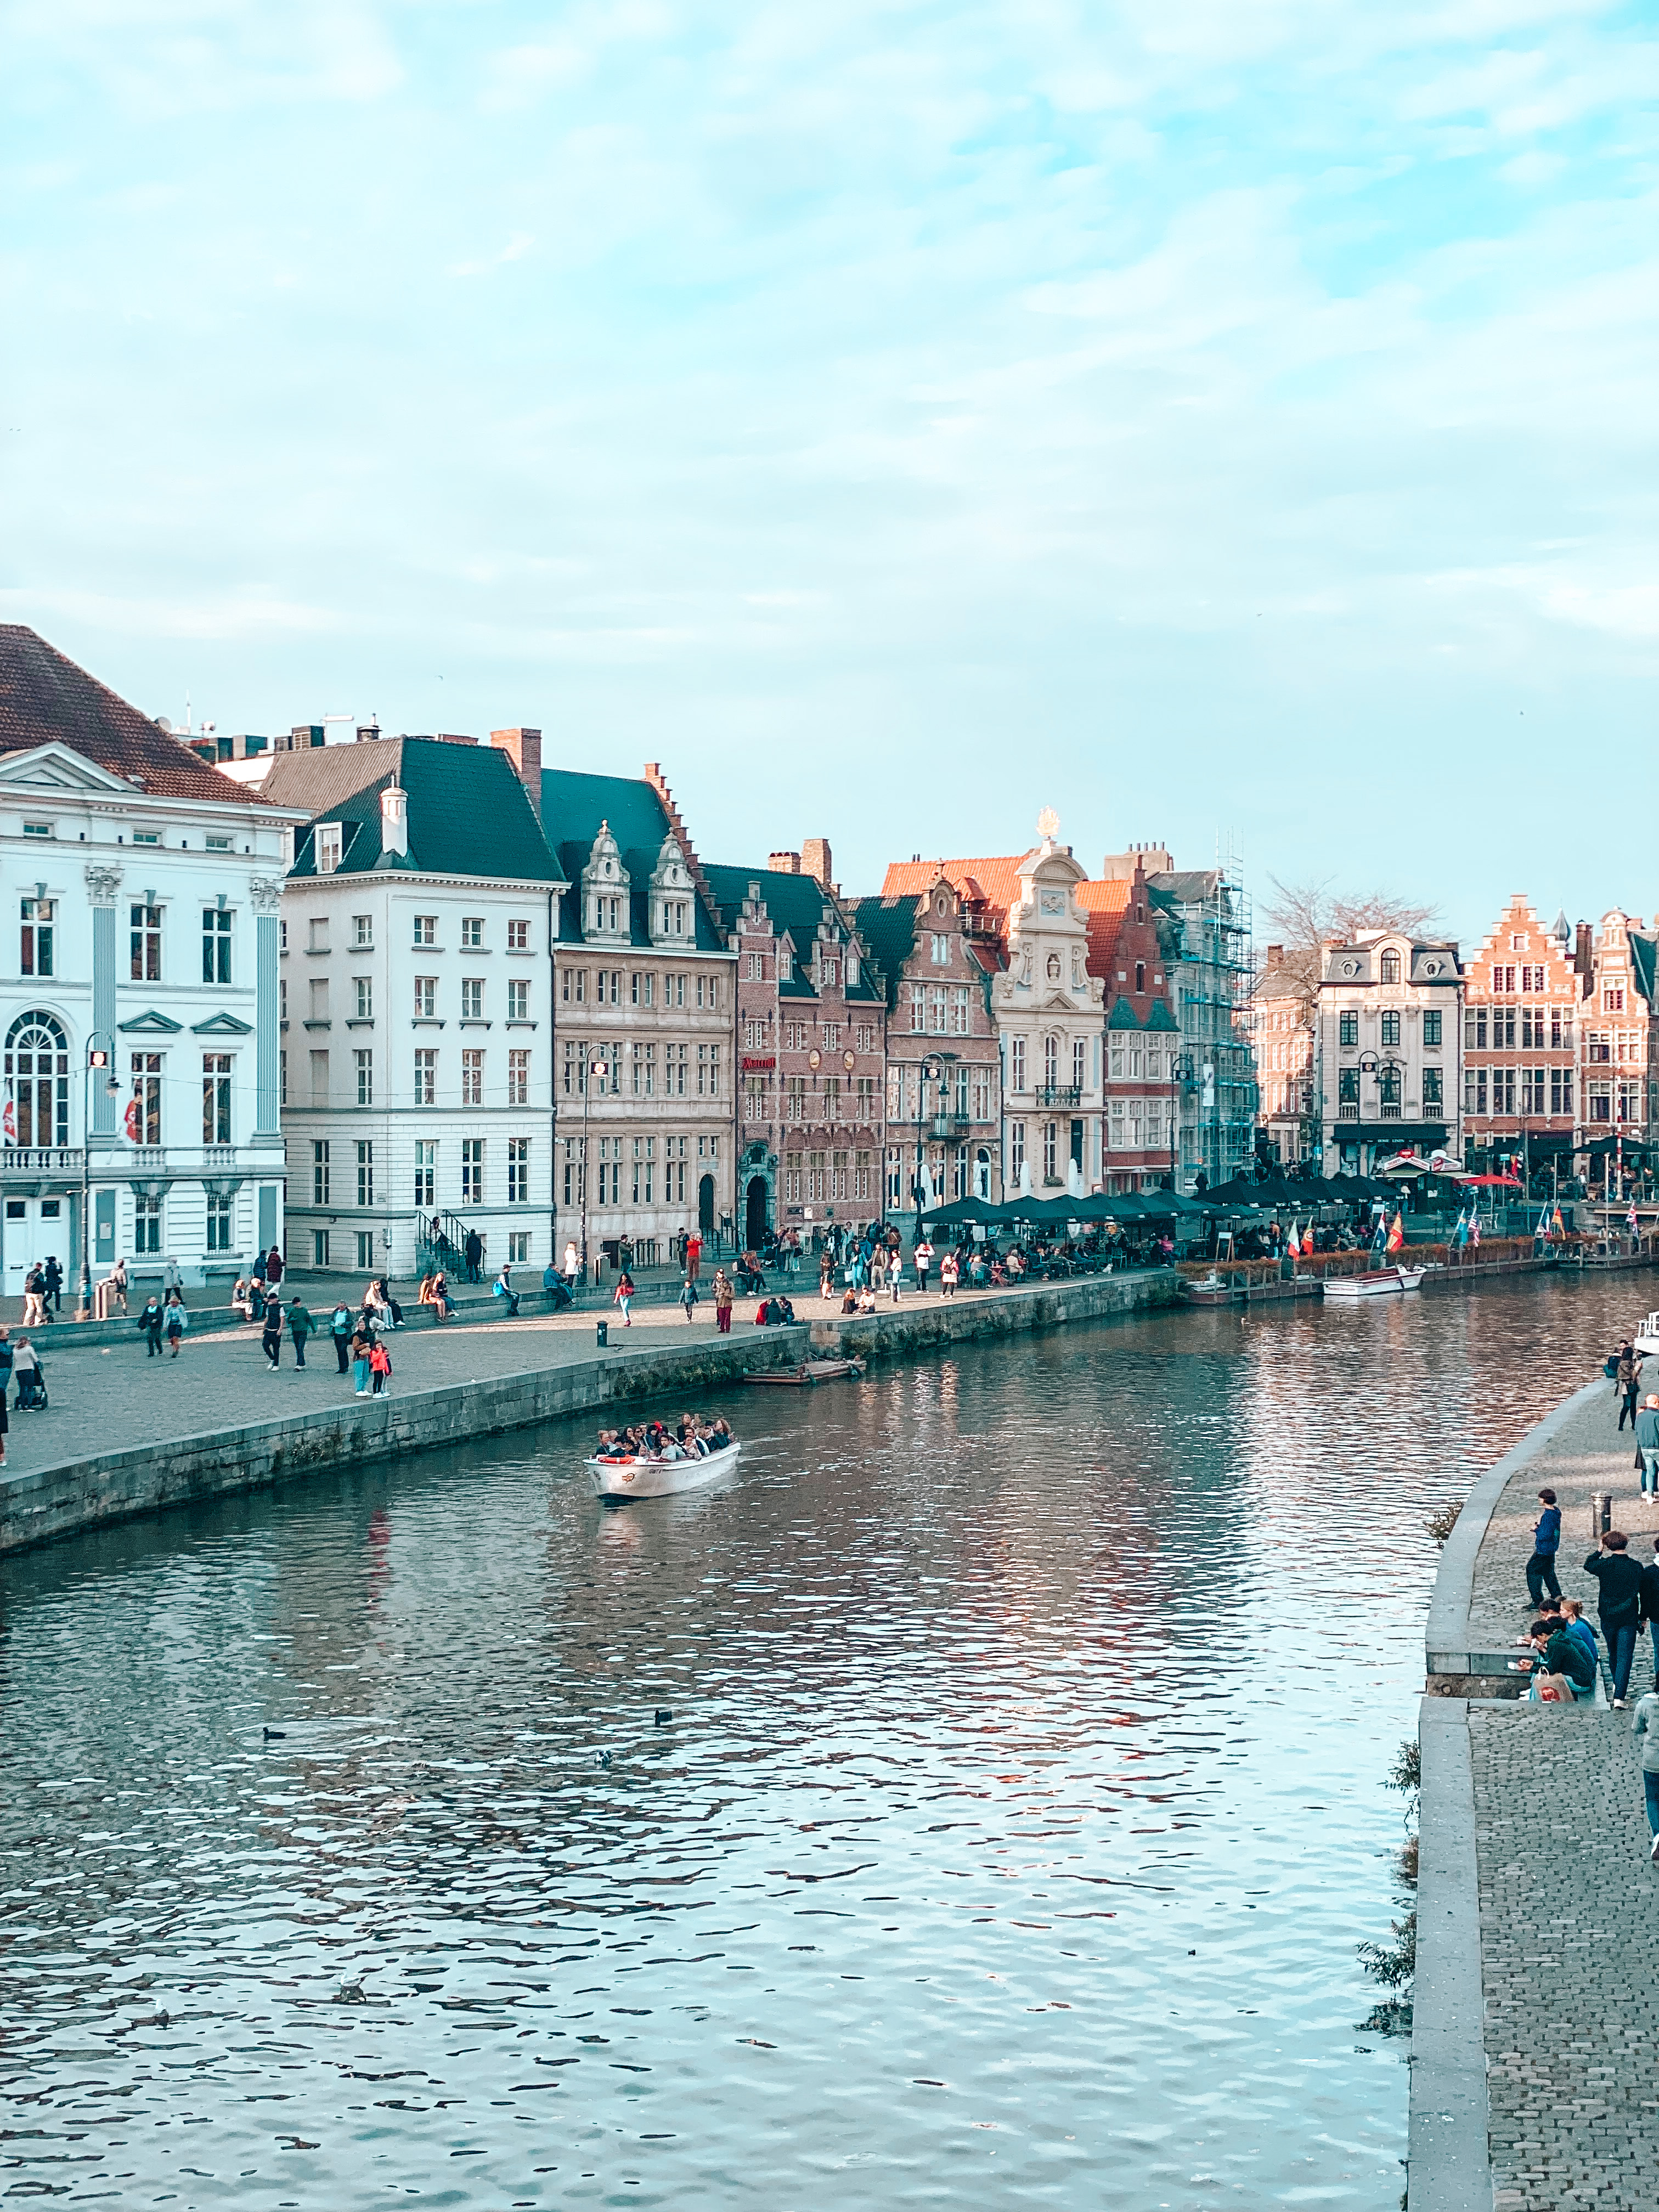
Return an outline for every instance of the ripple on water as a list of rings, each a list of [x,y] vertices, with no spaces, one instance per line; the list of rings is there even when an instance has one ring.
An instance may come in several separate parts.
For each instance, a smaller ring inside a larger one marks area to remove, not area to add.
[[[827,2186],[840,2212],[957,2196],[975,2203],[1389,2208],[1399,2202],[1407,2086],[1399,2049],[1355,2030],[1373,2000],[1353,1947],[1387,1929],[1400,1809],[1382,1781],[1421,1686],[1421,1613],[1436,1556],[1422,1522],[1581,1378],[1634,1301],[1617,1283],[1540,1283],[1388,1309],[1111,1323],[882,1371],[858,1387],[725,1402],[751,1437],[741,1478],[712,1493],[602,1516],[571,1477],[581,1425],[148,1522],[15,1561],[4,1571],[0,1781],[8,2122],[0,2189],[70,2203],[363,2206],[408,2194],[453,2205],[799,2206]]]

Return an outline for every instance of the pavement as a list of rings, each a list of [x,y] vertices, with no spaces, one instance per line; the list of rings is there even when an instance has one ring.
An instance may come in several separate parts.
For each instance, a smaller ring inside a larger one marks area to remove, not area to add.
[[[1468,1705],[1474,1801],[1494,2212],[1559,2212],[1590,2204],[1609,2212],[1651,2212],[1659,2192],[1659,1870],[1650,1864],[1640,1771],[1630,1737],[1632,1711],[1478,1701]],[[1556,1488],[1565,1516],[1559,1579],[1593,1614],[1597,1588],[1581,1565],[1592,1550],[1590,1493],[1612,1492],[1613,1524],[1631,1534],[1635,1554],[1650,1559],[1659,1506],[1639,1497],[1630,1429],[1617,1431],[1618,1400],[1612,1383],[1589,1400],[1511,1480],[1492,1516],[1476,1563],[1470,1642],[1496,1648],[1512,1643],[1530,1615],[1523,1574],[1540,1486]],[[1651,1642],[1644,1636],[1632,1674],[1629,1701],[1654,1686]]]
[[[308,1340],[305,1369],[295,1368],[293,1343],[284,1334],[278,1371],[269,1369],[256,1324],[238,1332],[184,1339],[179,1356],[148,1357],[143,1336],[131,1326],[107,1344],[54,1344],[50,1329],[30,1332],[46,1372],[50,1404],[45,1412],[18,1412],[13,1394],[5,1464],[14,1473],[62,1464],[96,1454],[153,1444],[351,1400],[350,1377],[338,1374],[332,1339],[324,1332]],[[590,1357],[596,1347],[596,1321],[607,1319],[611,1346],[646,1348],[715,1333],[714,1307],[706,1297],[689,1325],[676,1306],[646,1307],[626,1328],[613,1307],[533,1316],[528,1297],[518,1320],[482,1319],[392,1332],[392,1389],[429,1389],[562,1364]],[[789,1297],[800,1322],[840,1316],[840,1299],[823,1300],[801,1288],[806,1279],[778,1276],[772,1285]],[[313,1314],[324,1313],[328,1286],[317,1278],[301,1278],[299,1287]],[[751,1296],[734,1307],[732,1332],[751,1332],[757,1299]],[[940,1303],[936,1291],[924,1300],[909,1292],[902,1310]],[[963,1293],[981,1299],[998,1292]]]

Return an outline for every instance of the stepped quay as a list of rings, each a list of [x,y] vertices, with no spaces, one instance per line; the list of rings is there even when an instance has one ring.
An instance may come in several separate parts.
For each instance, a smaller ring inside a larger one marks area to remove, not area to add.
[[[325,1333],[312,1337],[301,1370],[285,1337],[279,1370],[268,1368],[256,1326],[213,1327],[198,1316],[178,1358],[149,1357],[131,1323],[34,1330],[52,1401],[46,1413],[13,1413],[0,1488],[0,1553],[181,1504],[296,1480],[308,1474],[496,1434],[627,1400],[653,1398],[661,1411],[760,1369],[791,1364],[813,1353],[880,1357],[1179,1303],[1180,1285],[1170,1270],[1149,1269],[1004,1290],[908,1297],[872,1316],[842,1319],[838,1303],[801,1293],[803,1278],[776,1280],[799,1316],[794,1327],[755,1327],[753,1297],[737,1306],[729,1338],[717,1335],[712,1303],[700,1304],[690,1324],[673,1304],[639,1304],[630,1329],[609,1309],[580,1306],[556,1316],[532,1312],[543,1300],[527,1293],[518,1320],[494,1319],[500,1303],[475,1297],[442,1328],[418,1309],[388,1340],[395,1367],[389,1398],[356,1400]],[[328,1310],[317,1285],[298,1285],[319,1315]],[[611,1342],[600,1350],[596,1323],[604,1321]]]
[[[1638,1646],[1626,1711],[1612,1711],[1606,1666],[1598,1702],[1570,1709],[1522,1701],[1515,1641],[1531,1616],[1523,1574],[1541,1486],[1556,1490],[1565,1520],[1559,1579],[1595,1620],[1596,1585],[1583,1565],[1594,1549],[1592,1497],[1605,1492],[1637,1558],[1652,1559],[1659,1504],[1642,1497],[1614,1387],[1600,1374],[1538,1425],[1474,1488],[1443,1553],[1426,1630],[1427,1691],[1420,1711],[1422,1780],[1409,2188],[1412,2212],[1547,2212],[1590,2203],[1607,2212],[1649,2212],[1659,2197],[1659,2101],[1653,2056],[1659,2046],[1659,1869],[1650,1864],[1641,1775],[1631,1731],[1636,1698],[1654,1686],[1653,1654],[1646,1634]]]

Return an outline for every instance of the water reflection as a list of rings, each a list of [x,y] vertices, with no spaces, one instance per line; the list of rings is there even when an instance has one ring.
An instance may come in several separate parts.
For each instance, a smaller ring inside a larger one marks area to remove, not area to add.
[[[792,2205],[827,2187],[838,2208],[1087,2201],[1127,2207],[1398,2203],[1406,2084],[1398,2050],[1355,2032],[1371,2000],[1352,1947],[1387,1926],[1398,1807],[1380,1785],[1420,1685],[1420,1613],[1434,1556],[1421,1522],[1582,1376],[1639,1299],[1618,1284],[1547,1285],[1346,1313],[1180,1316],[976,1350],[810,1394],[750,1393],[725,1407],[750,1438],[740,1478],[714,1491],[605,1515],[571,1474],[584,1426],[226,1505],[57,1548],[6,1569],[0,1786],[5,1856],[7,2188],[77,2202],[368,2205],[392,2194],[471,2204]]]

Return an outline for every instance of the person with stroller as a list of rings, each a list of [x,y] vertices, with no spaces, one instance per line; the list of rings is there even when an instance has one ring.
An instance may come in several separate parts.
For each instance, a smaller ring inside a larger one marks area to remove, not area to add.
[[[43,1409],[46,1403],[43,1371],[37,1355],[28,1338],[21,1336],[17,1342],[14,1356],[13,1369],[17,1382],[17,1407],[19,1410]]]

